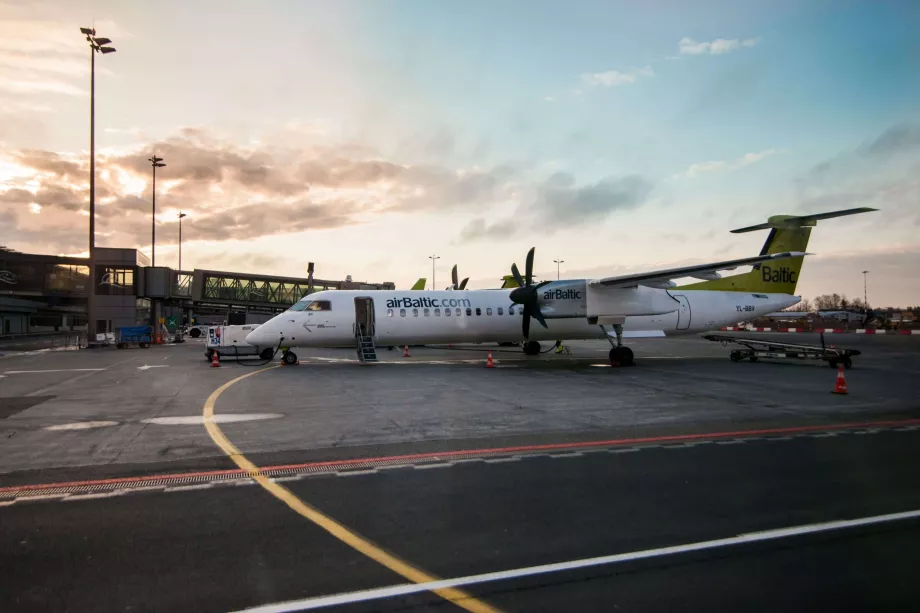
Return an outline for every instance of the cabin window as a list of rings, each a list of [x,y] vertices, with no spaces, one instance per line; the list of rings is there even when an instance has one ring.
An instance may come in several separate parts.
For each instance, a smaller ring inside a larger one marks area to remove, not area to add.
[[[390,308],[388,309],[387,310],[387,316],[389,317],[393,317],[393,310],[394,309]]]
[[[470,308],[466,308],[466,315],[468,316],[472,316],[472,309]]]
[[[501,316],[502,314],[503,316],[503,309],[502,307],[498,307],[497,310],[497,315]]]
[[[406,309],[402,308],[400,310],[400,316],[402,317],[406,317]]]
[[[492,315],[492,310],[491,308],[487,308],[486,310],[486,314],[490,316]]]
[[[439,317],[440,315],[440,308],[435,308],[434,311],[434,315],[435,317]]]
[[[419,315],[419,311],[417,308],[413,308],[412,313],[413,311],[413,317],[418,317]]]
[[[512,305],[508,310],[509,315],[514,315],[514,308]]]
[[[461,308],[457,307],[459,308],[456,308],[455,313],[456,316],[460,316],[461,314]]]
[[[481,316],[482,315],[481,310],[482,309],[477,307],[475,310],[476,310],[476,314],[477,316]]]
[[[430,310],[429,308],[425,308],[424,311],[424,315],[425,317],[429,317],[430,315]]]
[[[445,308],[444,314],[449,317],[451,314],[451,309],[449,308]]]

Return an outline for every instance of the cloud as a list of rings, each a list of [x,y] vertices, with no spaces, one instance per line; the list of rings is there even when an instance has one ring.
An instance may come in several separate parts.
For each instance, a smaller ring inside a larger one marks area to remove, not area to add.
[[[773,148],[759,152],[748,153],[732,161],[708,161],[691,164],[684,172],[672,175],[672,179],[692,179],[702,174],[715,172],[728,171],[739,169],[761,161],[777,153]]]
[[[463,209],[473,216],[497,204],[509,202],[537,186],[516,166],[500,165],[489,168],[454,168],[433,164],[410,164],[384,156],[358,142],[316,145],[307,138],[297,147],[267,143],[242,146],[199,128],[187,128],[161,141],[97,153],[96,210],[100,246],[144,247],[150,242],[151,168],[147,159],[154,150],[168,165],[157,172],[157,226],[168,230],[158,233],[158,244],[174,242],[175,213],[180,209],[189,215],[183,222],[189,240],[223,241],[358,225],[384,215]],[[0,151],[0,166],[6,178],[0,185],[0,213],[17,213],[17,228],[6,228],[18,249],[60,252],[69,244],[83,248],[88,204],[88,160],[84,154],[21,149]],[[432,147],[445,147],[451,138],[440,137],[428,142]]]
[[[698,42],[691,38],[686,37],[679,40],[679,53],[685,55],[706,55],[704,54],[717,55],[727,53],[743,47],[752,47],[756,45],[761,41],[761,37],[745,39],[716,39],[710,42]]]
[[[560,229],[584,226],[599,222],[615,211],[635,209],[646,202],[653,188],[653,183],[638,175],[630,175],[622,177],[608,177],[592,184],[577,186],[572,174],[560,172],[553,175],[537,186],[529,198],[521,204],[510,218],[489,224],[482,218],[474,219],[461,230],[459,240],[466,241],[487,238],[508,237],[520,231],[552,233]]]
[[[868,206],[884,210],[887,217],[914,226],[920,226],[920,122],[903,122],[891,126],[875,137],[851,149],[840,153],[816,164],[795,181],[797,196],[801,210],[809,212],[853,206]]]
[[[654,72],[650,65],[640,68],[635,68],[627,72],[622,72],[614,70],[598,73],[581,74],[581,78],[583,82],[590,86],[617,87],[623,85],[632,84],[642,77],[650,77],[654,76]]]

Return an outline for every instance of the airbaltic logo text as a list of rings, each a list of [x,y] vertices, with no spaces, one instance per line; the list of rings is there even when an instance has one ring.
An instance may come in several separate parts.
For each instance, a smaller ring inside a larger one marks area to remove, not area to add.
[[[574,289],[558,289],[554,290],[548,290],[543,293],[543,300],[577,300],[582,298],[582,292]]]
[[[444,307],[470,307],[472,302],[468,299],[441,299],[424,297],[422,298],[413,298],[406,297],[387,300],[386,304],[387,308],[410,308],[431,307],[435,308]]]
[[[782,267],[777,270],[773,270],[770,266],[764,265],[761,268],[763,282],[768,282],[797,283],[797,273],[786,267]]]

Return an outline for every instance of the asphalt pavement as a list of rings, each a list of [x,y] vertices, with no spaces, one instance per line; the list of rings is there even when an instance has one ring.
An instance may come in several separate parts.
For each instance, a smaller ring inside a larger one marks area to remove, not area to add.
[[[450,578],[712,540],[762,531],[920,509],[919,430],[899,429],[754,439],[741,442],[668,445],[552,457],[536,456],[512,461],[459,463],[432,468],[399,468],[343,476],[309,477],[285,483],[293,494],[390,552],[439,577]],[[96,500],[21,502],[1,509],[0,552],[4,574],[0,609],[12,611],[236,610],[264,604],[406,583],[403,579],[351,549],[253,484],[188,491],[135,492]],[[910,609],[918,594],[914,570],[920,562],[920,521],[914,520],[740,545],[473,585],[466,591],[502,611],[721,610]],[[341,611],[460,610],[429,592],[362,602],[332,609]]]
[[[636,368],[609,368],[604,342],[571,343],[571,354],[525,357],[515,348],[492,348],[497,368],[485,368],[486,347],[410,347],[411,357],[383,350],[380,365],[358,365],[353,350],[302,351],[300,366],[208,365],[201,341],[133,350],[41,351],[0,356],[0,611],[171,610],[228,611],[282,601],[340,594],[336,611],[463,610],[537,611],[842,609],[905,610],[920,596],[912,575],[920,560],[920,521],[912,518],[827,530],[825,523],[920,510],[920,446],[920,338],[841,335],[826,342],[859,349],[846,396],[830,394],[837,372],[817,362],[730,362],[729,348],[692,337],[635,341]],[[380,564],[387,553],[434,578],[449,579],[500,571],[502,578],[463,586],[471,600],[452,604],[431,591],[363,600],[352,592],[408,583],[398,564]],[[803,525],[807,533],[753,539],[748,535]],[[203,416],[208,398],[221,438],[206,430]],[[758,334],[757,338],[814,342],[810,335]],[[535,575],[532,566],[568,562],[564,569]],[[616,554],[629,558],[592,566],[584,560]],[[695,550],[646,555],[650,550],[688,545]],[[697,544],[739,536],[741,541],[698,549]],[[254,466],[260,485],[238,466]]]

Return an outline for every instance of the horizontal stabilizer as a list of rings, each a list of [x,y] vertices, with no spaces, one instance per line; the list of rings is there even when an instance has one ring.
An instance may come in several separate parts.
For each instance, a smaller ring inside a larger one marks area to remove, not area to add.
[[[783,215],[771,216],[766,223],[759,224],[730,231],[733,233],[743,233],[774,228],[781,229],[789,229],[815,226],[818,220],[822,220],[868,212],[877,211],[878,209],[866,207],[861,207],[818,214],[799,216],[793,216]]]

